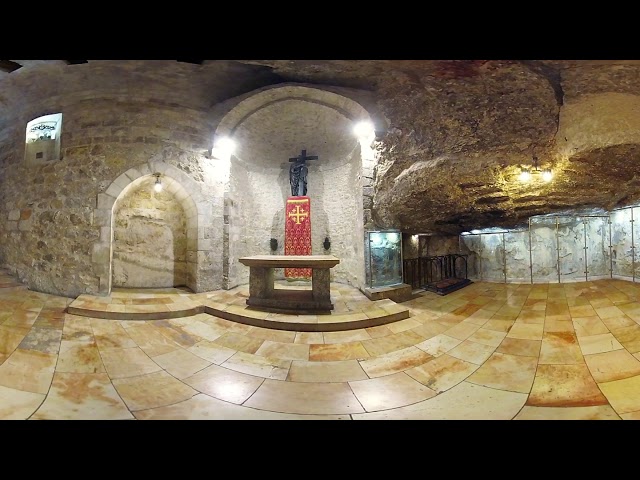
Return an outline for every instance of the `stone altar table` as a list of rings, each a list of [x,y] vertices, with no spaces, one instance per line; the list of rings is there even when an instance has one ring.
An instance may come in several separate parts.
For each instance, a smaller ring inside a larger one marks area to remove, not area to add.
[[[246,301],[247,305],[266,310],[297,313],[313,313],[326,312],[334,308],[330,298],[330,269],[341,261],[332,255],[256,255],[240,258],[239,261],[250,268],[249,297]],[[274,289],[274,268],[312,268],[312,290]]]

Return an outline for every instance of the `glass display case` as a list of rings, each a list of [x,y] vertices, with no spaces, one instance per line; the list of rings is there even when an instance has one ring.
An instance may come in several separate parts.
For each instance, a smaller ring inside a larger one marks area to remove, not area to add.
[[[396,285],[403,283],[402,261],[402,236],[400,230],[383,230],[379,231],[365,231],[365,261],[366,283],[368,287],[384,287]]]

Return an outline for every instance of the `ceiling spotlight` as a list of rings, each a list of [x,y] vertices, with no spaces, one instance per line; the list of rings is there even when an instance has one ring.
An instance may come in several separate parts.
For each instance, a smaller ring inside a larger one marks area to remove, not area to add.
[[[215,145],[214,145],[216,149],[229,155],[233,154],[235,152],[236,144],[231,138],[227,137],[223,137],[216,140]]]
[[[163,187],[163,186],[160,180],[160,174],[158,173],[155,174],[156,180],[154,185],[154,189],[157,193],[158,192],[162,191]]]
[[[375,134],[374,128],[372,123],[368,121],[361,121],[354,126],[354,132],[357,137],[362,138],[366,138],[373,137]]]

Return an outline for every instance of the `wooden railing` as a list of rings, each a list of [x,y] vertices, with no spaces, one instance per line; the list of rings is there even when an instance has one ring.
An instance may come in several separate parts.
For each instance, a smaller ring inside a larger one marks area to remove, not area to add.
[[[429,256],[403,260],[403,282],[412,286],[412,288],[423,288],[430,283],[449,278],[468,278],[467,259],[467,255],[459,254],[449,254],[440,256]]]

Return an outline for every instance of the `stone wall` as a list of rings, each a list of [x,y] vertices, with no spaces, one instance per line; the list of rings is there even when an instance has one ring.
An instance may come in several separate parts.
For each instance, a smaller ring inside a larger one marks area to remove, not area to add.
[[[222,274],[222,223],[224,187],[218,164],[205,157],[210,145],[211,129],[206,113],[178,106],[146,101],[142,103],[122,98],[88,98],[79,100],[73,97],[54,98],[37,105],[26,105],[21,115],[16,117],[15,122],[0,132],[0,191],[0,263],[10,269],[33,290],[72,297],[85,293],[106,293],[110,279],[108,237],[111,209],[118,194],[132,179],[123,175],[135,168],[139,175],[149,175],[164,168],[174,168],[191,181],[198,191],[192,194],[204,192],[197,225],[219,226],[193,235],[203,242],[192,253],[200,267],[197,284],[189,285],[200,290],[220,289]],[[43,110],[63,113],[65,119],[61,139],[61,160],[47,165],[26,166],[24,162],[24,135],[26,122],[44,113]]]
[[[181,205],[171,193],[166,190],[158,192],[154,190],[155,177],[147,177],[145,181],[119,199],[114,207],[113,232],[113,287],[170,287],[186,285],[187,261],[187,229],[185,212]]]

